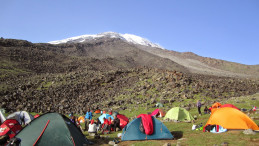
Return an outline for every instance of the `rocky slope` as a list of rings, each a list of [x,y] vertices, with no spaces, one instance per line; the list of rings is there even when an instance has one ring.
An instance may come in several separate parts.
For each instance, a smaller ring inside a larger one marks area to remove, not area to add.
[[[187,108],[194,107],[194,100],[201,99],[206,104],[210,104],[216,100],[253,94],[259,92],[259,85],[258,80],[233,77],[216,76],[199,74],[194,74],[191,69],[171,60],[155,54],[153,50],[164,50],[160,48],[149,48],[153,51],[147,51],[147,46],[132,44],[117,38],[103,38],[81,43],[69,43],[53,45],[51,44],[34,44],[27,41],[7,39],[0,39],[0,106],[10,112],[18,110],[26,110],[36,112],[57,111],[63,113],[73,112],[82,114],[87,107],[92,107],[93,109],[102,108],[114,107],[122,109],[133,108],[141,106],[148,108],[158,101],[170,106],[175,102],[180,102],[182,106]]]

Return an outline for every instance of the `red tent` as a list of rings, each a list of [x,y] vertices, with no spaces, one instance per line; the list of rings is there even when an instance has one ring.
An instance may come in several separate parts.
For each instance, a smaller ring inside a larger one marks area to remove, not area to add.
[[[235,106],[231,104],[225,104],[220,106],[222,107],[220,108],[229,107],[234,108],[239,110],[241,109],[239,109]]]
[[[129,119],[124,115],[120,114],[117,114],[117,118],[121,119],[120,120],[120,126],[122,129],[129,123]]]
[[[5,120],[3,124],[0,127],[0,136],[6,135],[6,134],[8,135],[10,139],[14,137],[22,128],[22,127],[17,120],[13,119],[9,119]]]
[[[165,116],[165,112],[161,109],[157,109],[155,110],[149,115],[153,116],[157,116],[164,117]]]

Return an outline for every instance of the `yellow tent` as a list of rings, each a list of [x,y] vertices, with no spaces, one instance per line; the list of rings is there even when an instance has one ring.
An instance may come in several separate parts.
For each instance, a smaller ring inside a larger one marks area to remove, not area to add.
[[[211,125],[219,125],[226,129],[248,129],[259,130],[259,128],[256,123],[245,114],[242,112],[234,108],[228,107],[224,107],[226,108],[219,108],[216,110],[214,112],[210,117],[206,124],[206,125],[210,124]]]

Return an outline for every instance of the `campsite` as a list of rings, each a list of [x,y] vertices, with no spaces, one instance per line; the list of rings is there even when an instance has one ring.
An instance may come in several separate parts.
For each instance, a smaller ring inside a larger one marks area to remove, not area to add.
[[[56,125],[48,125],[44,134],[37,143],[39,145],[47,145],[51,144],[58,145],[64,143],[61,145],[73,145],[73,143],[66,142],[66,137],[73,137],[74,144],[81,145],[86,142],[82,141],[83,137],[86,137],[92,144],[90,145],[111,145],[111,141],[116,141],[117,145],[122,146],[135,145],[133,146],[144,145],[149,145],[153,146],[160,145],[216,145],[258,145],[259,141],[259,133],[249,134],[248,135],[244,134],[245,129],[250,129],[246,127],[242,129],[242,122],[236,120],[239,119],[232,114],[229,115],[230,119],[225,119],[231,123],[225,123],[231,126],[237,121],[237,127],[228,129],[226,132],[220,133],[205,132],[199,128],[195,130],[192,129],[192,125],[204,125],[211,122],[212,114],[203,114],[199,117],[196,107],[188,111],[183,108],[177,107],[181,103],[176,103],[172,105],[164,105],[159,108],[155,106],[149,109],[141,108],[132,109],[132,111],[124,110],[119,111],[119,113],[115,112],[118,115],[126,115],[130,120],[126,125],[127,130],[123,129],[122,131],[112,132],[108,134],[104,134],[100,132],[97,132],[100,137],[91,136],[88,132],[84,131],[80,134],[79,130],[76,128],[70,132],[65,132],[65,126],[62,126],[62,121],[53,123],[52,120],[58,121],[59,118],[64,118],[65,122],[63,124],[69,122],[69,114],[65,117],[55,113],[51,114],[47,113],[46,114],[40,113],[32,113],[32,115],[36,115],[40,114],[40,116],[35,119],[24,111],[19,113],[25,114],[28,119],[31,117],[33,122],[22,128],[25,128],[15,136],[22,139],[21,145],[33,145],[41,131],[45,125],[45,123],[58,124]],[[218,102],[211,106],[219,105],[224,107],[215,110],[215,115],[225,109],[229,110],[233,110],[239,113],[252,117],[252,119],[256,124],[257,132],[259,129],[258,125],[259,123],[259,112],[257,111],[252,113],[246,112],[242,112],[235,107],[242,107],[242,109],[249,108],[253,105],[259,104],[259,94],[254,95],[250,96],[239,97],[238,103],[234,97],[230,99],[220,103]],[[154,129],[155,133],[149,138],[146,134],[141,133],[139,130],[139,122],[141,122],[140,118],[136,119],[136,115],[150,113],[151,113],[156,129]],[[97,111],[94,115],[93,119],[105,117],[110,117],[110,115],[106,113],[102,114]],[[221,122],[225,120],[221,115],[219,122],[221,126],[228,127]],[[221,103],[228,103],[228,106],[235,104],[237,106],[231,107],[225,107]],[[166,114],[170,114],[173,119],[165,118]],[[49,136],[54,135],[61,138],[55,138],[52,140]],[[124,133],[121,139],[116,136],[120,133]],[[6,117],[12,119],[13,119],[15,113]],[[83,129],[85,124],[82,121],[81,125]],[[83,136],[80,143],[80,138],[77,136]],[[179,118],[175,121],[176,114]],[[73,135],[65,136],[65,133]],[[171,110],[170,106],[174,106]],[[173,114],[172,111],[176,111]],[[222,113],[226,115],[226,112]],[[191,115],[191,121],[189,120]],[[195,117],[194,121],[193,115]],[[8,113],[3,114],[7,115]],[[79,119],[83,116],[83,114]]]
[[[246,1],[242,0],[218,0],[214,1],[202,0],[165,0],[161,1],[139,0],[130,0],[126,1],[118,0],[109,1],[105,0],[78,0],[74,1],[54,0],[26,0],[22,1],[0,0],[0,129],[0,146],[152,146],[259,146],[259,28],[259,0]]]

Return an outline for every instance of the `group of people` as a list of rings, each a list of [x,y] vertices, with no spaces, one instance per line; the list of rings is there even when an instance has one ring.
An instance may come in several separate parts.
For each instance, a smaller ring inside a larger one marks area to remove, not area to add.
[[[111,115],[107,120],[104,116],[103,120],[103,124],[98,117],[95,121],[93,118],[93,115],[89,107],[84,118],[85,122],[85,127],[84,131],[88,131],[88,133],[98,133],[96,132],[101,131],[103,133],[110,133],[111,131],[115,131],[116,133],[117,127],[120,130],[122,130],[120,126],[120,119],[119,119],[116,114],[113,118],[115,119],[113,119],[111,118],[112,114],[112,112],[108,113]],[[71,121],[76,125],[83,131],[83,130],[80,125],[80,123],[75,116],[74,117],[72,112],[70,116],[71,117]]]
[[[112,118],[110,116],[107,120],[104,116],[103,121],[105,122],[103,123],[102,128],[103,132],[107,131],[109,132],[114,131],[116,132],[117,127],[120,131],[121,129],[120,124],[120,120],[117,116],[116,114],[114,117],[114,120],[110,119]]]
[[[197,105],[199,115],[201,116],[202,115],[201,111],[201,107],[202,105],[200,101],[201,100],[198,100],[196,105]],[[211,111],[210,110],[206,105],[204,109],[204,114],[210,114]]]

